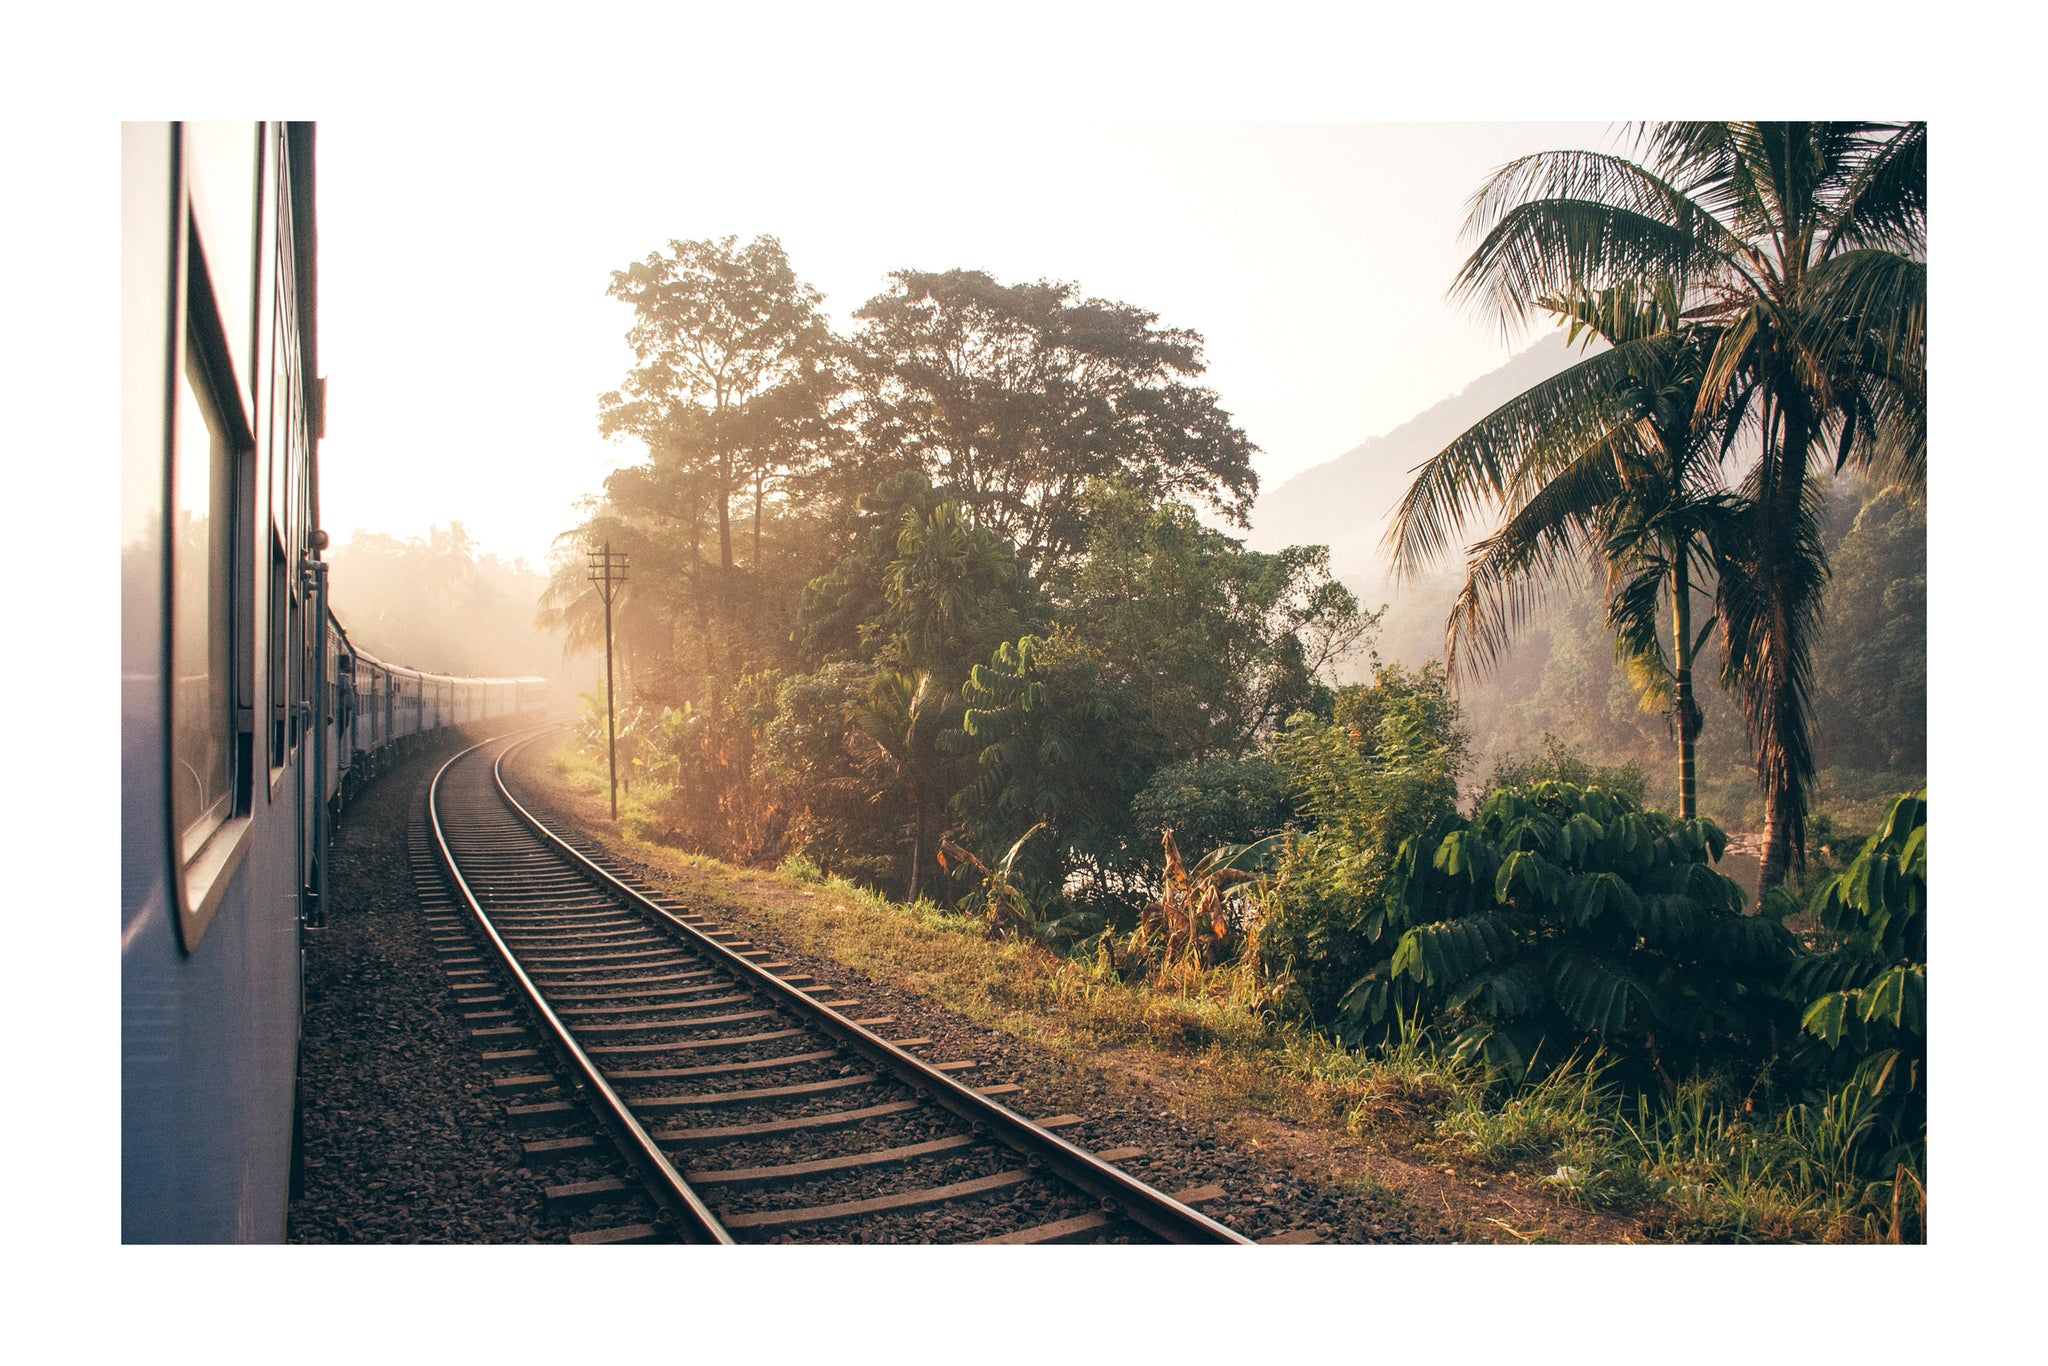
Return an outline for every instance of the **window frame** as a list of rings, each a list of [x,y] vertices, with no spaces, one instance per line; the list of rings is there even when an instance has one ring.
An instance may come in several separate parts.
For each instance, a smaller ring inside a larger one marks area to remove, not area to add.
[[[229,775],[226,812],[191,848],[181,827],[174,803],[165,801],[164,816],[179,943],[185,954],[195,953],[253,843],[255,586],[253,556],[258,449],[249,408],[237,382],[217,296],[219,285],[210,271],[192,205],[185,159],[176,152],[177,298],[171,325],[171,382],[183,386],[193,370],[204,380],[200,402],[213,408],[230,449],[226,500],[214,499],[231,520],[226,577]],[[178,644],[176,536],[164,536],[164,601],[162,606],[163,764],[167,786],[177,778],[175,685]],[[189,453],[180,450],[175,419],[165,429],[165,523],[175,516],[178,462]],[[174,148],[181,152],[182,137],[174,133]]]

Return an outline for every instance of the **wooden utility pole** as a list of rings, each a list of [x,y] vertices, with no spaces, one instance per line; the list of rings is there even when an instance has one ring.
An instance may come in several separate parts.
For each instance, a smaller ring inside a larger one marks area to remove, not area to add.
[[[613,552],[607,541],[601,551],[589,554],[590,581],[598,586],[605,608],[607,736],[611,818],[617,820],[616,730],[615,726],[612,607],[617,588],[625,584],[629,558],[625,552]]]

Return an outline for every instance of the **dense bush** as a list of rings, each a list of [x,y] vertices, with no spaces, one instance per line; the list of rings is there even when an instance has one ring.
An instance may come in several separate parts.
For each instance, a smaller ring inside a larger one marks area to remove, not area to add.
[[[1413,675],[1389,680],[1388,694],[1369,699],[1370,689],[1343,689],[1335,725],[1301,714],[1291,719],[1278,753],[1297,796],[1297,809],[1311,828],[1291,842],[1263,908],[1255,939],[1256,970],[1266,979],[1270,998],[1282,1014],[1325,1028],[1339,1025],[1339,1001],[1353,982],[1380,958],[1384,926],[1383,889],[1400,842],[1454,813],[1464,737],[1457,729],[1455,708],[1438,708],[1429,692],[1401,691]],[[1374,731],[1342,721],[1347,715],[1360,721],[1377,715]]]
[[[1926,789],[1894,799],[1882,825],[1844,871],[1818,888],[1808,908],[1823,938],[1820,952],[1800,960],[1792,972],[1792,990],[1805,1007],[1800,1026],[1826,1050],[1810,1049],[1799,1060],[1819,1074],[1837,1111],[1854,1111],[1865,1127],[1853,1149],[1859,1174],[1878,1181],[1894,1177],[1900,1168],[1924,1173],[1926,1134]]]
[[[1170,830],[1184,849],[1204,852],[1223,845],[1246,844],[1283,830],[1293,812],[1285,772],[1274,759],[1257,755],[1242,759],[1219,757],[1175,763],[1157,771],[1131,804],[1133,827],[1147,835]]]
[[[1786,1010],[1775,987],[1790,967],[1797,943],[1775,919],[1742,915],[1744,891],[1710,866],[1725,848],[1725,836],[1708,820],[1678,821],[1623,794],[1551,781],[1494,793],[1471,821],[1449,816],[1401,845],[1380,905],[1365,924],[1379,959],[1344,998],[1343,1011],[1358,1037],[1385,1039],[1405,1016],[1443,1022],[1458,1031],[1453,1048],[1511,1076],[1600,1049],[1640,1081],[1660,1078],[1667,1087],[1690,1070],[1760,1052]]]
[[[1104,883],[1135,860],[1128,823],[1130,802],[1153,768],[1157,747],[1139,708],[1104,676],[1101,657],[1065,628],[999,645],[987,664],[976,664],[960,691],[965,708],[960,729],[941,738],[942,748],[973,758],[973,774],[950,799],[966,844],[990,852],[980,862],[1014,868],[1013,886],[1034,888],[1040,905],[1085,881],[1100,897]],[[1045,833],[1014,850],[1028,829]]]
[[[1602,765],[1587,761],[1585,745],[1567,742],[1548,729],[1542,733],[1538,748],[1525,755],[1514,751],[1497,758],[1485,786],[1481,789],[1474,806],[1481,805],[1493,792],[1505,788],[1527,787],[1541,781],[1561,781],[1584,788],[1597,787],[1624,794],[1640,805],[1648,803],[1648,777],[1638,760],[1630,759],[1619,765]]]

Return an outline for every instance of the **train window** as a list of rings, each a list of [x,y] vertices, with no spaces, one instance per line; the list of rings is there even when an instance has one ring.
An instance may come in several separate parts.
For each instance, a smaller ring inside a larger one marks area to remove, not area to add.
[[[290,594],[289,569],[281,535],[273,522],[268,539],[270,544],[268,674],[270,720],[269,731],[269,764],[272,769],[281,769],[287,764],[290,698],[288,680],[290,647],[288,610]]]
[[[236,383],[197,215],[188,218],[183,362],[173,401],[167,534],[171,590],[169,755],[173,847],[179,858],[178,930],[184,951],[195,950],[249,846],[255,728],[255,450],[246,400]]]
[[[186,166],[192,216],[205,243],[205,258],[212,287],[211,305],[219,319],[225,349],[218,375],[223,393],[250,393],[258,359],[249,353],[255,332],[258,226],[261,209],[263,129],[255,122],[187,122],[181,126],[181,156]],[[238,388],[234,378],[238,372],[245,383]]]
[[[233,657],[233,556],[236,515],[234,500],[235,453],[197,343],[190,345],[176,413],[173,491],[173,812],[186,862],[233,811],[235,747]]]

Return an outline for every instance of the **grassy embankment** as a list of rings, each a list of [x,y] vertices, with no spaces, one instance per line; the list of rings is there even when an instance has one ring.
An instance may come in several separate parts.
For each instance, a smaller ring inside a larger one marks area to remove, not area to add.
[[[734,926],[906,990],[1123,1085],[1140,1085],[1175,1111],[1308,1176],[1345,1183],[1406,1210],[1432,1235],[1459,1241],[1864,1240],[1878,1236],[1875,1220],[1851,1215],[1856,1193],[1835,1175],[1843,1136],[1829,1132],[1828,1116],[1763,1119],[1745,1112],[1744,1098],[1710,1081],[1689,1085],[1667,1106],[1625,1106],[1593,1066],[1568,1069],[1543,1085],[1511,1091],[1441,1057],[1427,1039],[1413,1039],[1389,1057],[1370,1058],[1290,1026],[1271,1024],[1235,1000],[1221,973],[1203,990],[1158,989],[1026,942],[991,936],[982,924],[925,902],[901,905],[793,859],[776,871],[736,867],[659,843],[648,792],[621,793],[619,826],[607,820],[603,765],[565,747],[531,752],[520,771],[611,849],[674,878],[677,891]]]

